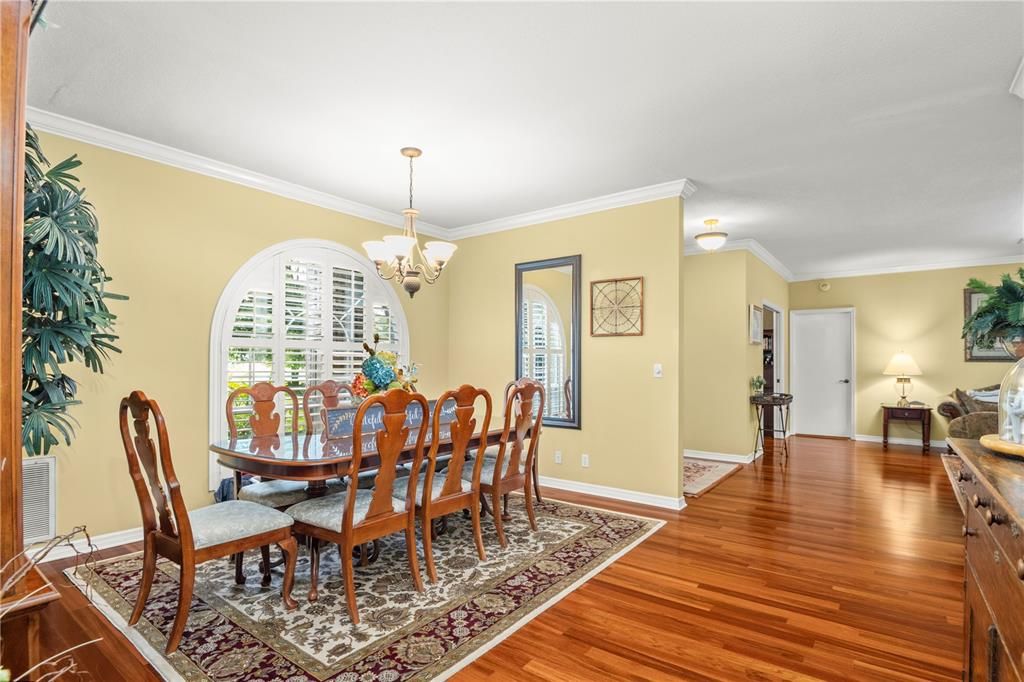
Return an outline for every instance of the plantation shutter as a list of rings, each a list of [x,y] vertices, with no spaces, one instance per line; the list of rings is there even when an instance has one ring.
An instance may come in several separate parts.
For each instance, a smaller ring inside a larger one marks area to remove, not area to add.
[[[565,337],[558,312],[550,298],[534,286],[525,286],[523,290],[523,301],[521,313],[522,372],[544,386],[546,395],[546,414],[550,416],[564,416],[565,402],[564,397],[565,365]]]
[[[292,414],[290,400],[277,396],[287,429],[295,422],[301,432],[307,429],[301,413],[301,397],[308,386],[330,379],[348,382],[358,373],[366,354],[362,346],[364,340],[372,345],[374,332],[381,338],[377,349],[399,353],[401,363],[408,363],[405,317],[392,290],[364,262],[340,249],[325,247],[305,247],[283,250],[254,265],[234,290],[234,300],[220,333],[215,332],[215,341],[220,350],[220,366],[212,378],[218,403],[210,406],[213,413],[223,415],[226,399],[233,389],[263,381],[292,388],[299,396],[299,414]],[[232,412],[241,436],[248,435],[249,401],[240,398]],[[214,440],[228,436],[224,419],[211,417]],[[311,400],[311,415],[319,415],[319,394]]]

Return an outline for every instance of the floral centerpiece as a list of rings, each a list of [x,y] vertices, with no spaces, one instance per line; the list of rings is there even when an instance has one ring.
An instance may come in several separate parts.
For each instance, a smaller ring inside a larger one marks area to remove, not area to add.
[[[378,351],[379,335],[375,333],[373,348],[364,341],[363,346],[369,356],[362,363],[360,372],[351,381],[353,397],[359,402],[371,395],[398,388],[413,392],[418,379],[417,375],[418,367],[414,362],[405,367],[398,363],[398,354],[388,351]]]

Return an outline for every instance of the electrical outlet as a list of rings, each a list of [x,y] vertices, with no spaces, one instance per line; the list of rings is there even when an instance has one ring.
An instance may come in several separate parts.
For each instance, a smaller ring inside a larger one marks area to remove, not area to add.
[[[655,363],[653,366],[653,374],[654,378],[663,378],[663,368],[661,363]]]
[[[581,466],[587,469],[590,465],[589,455],[585,453],[583,453],[581,457]]]
[[[554,456],[554,460],[555,464],[561,464],[563,463],[562,456],[562,452],[560,451],[555,451]]]

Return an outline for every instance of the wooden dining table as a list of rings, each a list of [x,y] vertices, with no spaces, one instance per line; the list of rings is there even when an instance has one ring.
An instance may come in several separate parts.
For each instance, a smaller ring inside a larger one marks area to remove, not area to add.
[[[327,479],[354,475],[351,468],[354,441],[352,436],[328,438],[323,434],[280,435],[220,440],[210,444],[210,450],[215,453],[220,464],[236,471],[273,479],[307,481],[307,492],[312,496],[321,496],[327,491]],[[367,470],[379,466],[375,431],[362,434],[361,470]],[[400,462],[412,462],[419,428],[427,428],[424,450],[424,456],[432,443],[432,427],[428,425],[410,427],[405,449],[400,457]],[[438,455],[445,455],[452,451],[450,424],[442,424],[439,429]],[[487,446],[498,444],[502,434],[501,428],[488,431],[486,436]],[[475,434],[469,443],[469,452],[475,452],[483,436]]]

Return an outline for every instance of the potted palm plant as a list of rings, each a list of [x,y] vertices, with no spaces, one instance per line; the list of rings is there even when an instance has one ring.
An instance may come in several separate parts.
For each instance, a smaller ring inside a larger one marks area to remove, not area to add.
[[[1019,268],[1017,275],[1020,281],[1015,280],[1009,273],[1003,275],[999,284],[991,285],[972,277],[967,284],[969,288],[987,295],[986,299],[964,323],[962,336],[969,342],[981,348],[990,348],[996,344],[1001,344],[1012,355],[1019,359],[1024,357],[1024,268]]]

